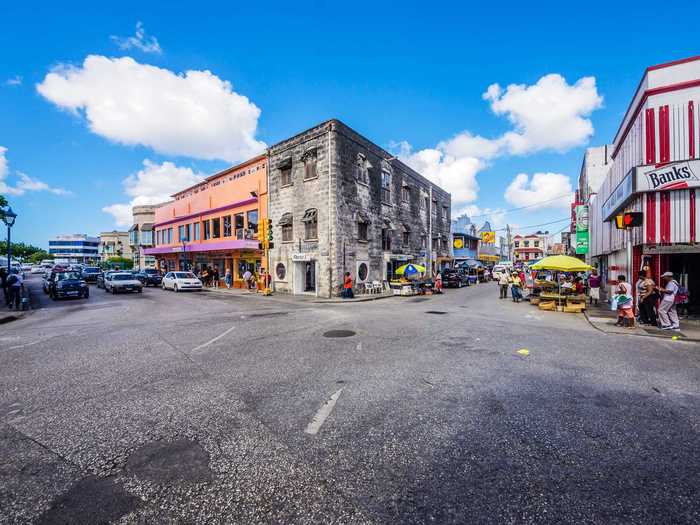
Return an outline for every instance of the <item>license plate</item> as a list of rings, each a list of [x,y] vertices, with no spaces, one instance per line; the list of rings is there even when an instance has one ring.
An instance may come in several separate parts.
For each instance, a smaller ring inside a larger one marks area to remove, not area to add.
[[[79,294],[78,293],[77,291],[70,291],[66,293],[68,294],[67,295],[71,296],[75,296]]]

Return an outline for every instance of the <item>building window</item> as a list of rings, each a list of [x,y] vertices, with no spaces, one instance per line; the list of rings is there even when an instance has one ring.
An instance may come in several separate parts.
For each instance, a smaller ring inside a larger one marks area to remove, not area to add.
[[[406,229],[405,229],[403,233],[402,239],[404,247],[408,247],[410,244],[410,230]]]
[[[519,241],[515,241],[514,244],[514,245],[517,249],[519,246]]]
[[[529,241],[524,241],[524,247],[529,247]]]
[[[231,217],[232,216],[228,215],[223,217],[223,236],[226,237],[230,237],[232,234],[231,221]]]
[[[239,213],[234,216],[234,224],[236,232],[236,239],[244,239],[244,213]]]
[[[275,272],[278,279],[280,280],[284,280],[286,276],[286,269],[284,264],[280,262],[276,266]]]
[[[221,229],[220,227],[221,223],[220,218],[215,218],[211,220],[212,226],[212,238],[220,238],[221,236]]]
[[[191,239],[191,224],[187,224],[186,226],[185,224],[185,239],[188,243]]]
[[[284,167],[280,169],[280,180],[281,186],[288,186],[292,184],[292,170],[291,165]]]
[[[381,199],[383,203],[391,204],[391,174],[387,169],[382,170],[381,189]]]
[[[192,224],[195,242],[200,240],[200,223],[198,222]]]
[[[363,241],[368,241],[368,223],[363,221],[361,221],[357,223],[358,231],[358,240]]]
[[[251,210],[247,212],[247,217],[248,229],[254,234],[258,234],[258,210]]]
[[[538,241],[534,241],[534,247],[539,247],[540,242]]]
[[[173,228],[171,227],[169,228],[168,229],[168,244],[171,244],[173,241]]]
[[[410,189],[408,186],[404,185],[402,188],[401,194],[402,198],[402,202],[406,203],[410,203]]]
[[[443,206],[442,209],[442,218],[443,220],[447,220],[448,214],[448,208],[445,206]]]
[[[358,153],[356,161],[355,172],[355,177],[358,182],[365,184],[369,184],[369,168],[371,167],[364,154]]]
[[[293,217],[291,213],[284,213],[281,218],[278,224],[281,228],[282,232],[282,242],[293,242]]]
[[[390,251],[391,249],[391,232],[392,231],[387,228],[383,228],[382,231],[382,250],[386,251]]]
[[[438,248],[438,238],[433,238],[432,241],[431,247],[433,251],[437,250]]]
[[[307,209],[301,221],[305,224],[305,240],[316,240],[318,235],[317,209]]]
[[[208,220],[204,220],[203,223],[203,236],[204,240],[207,240],[211,238],[210,221]]]
[[[185,227],[184,225],[180,225],[179,227],[178,225],[178,237],[180,242],[186,241],[185,240]]]
[[[424,233],[421,237],[421,248],[423,249],[427,249],[427,237]]]
[[[432,203],[432,205],[431,212],[433,216],[437,217],[437,212],[438,204],[437,200],[433,200]]]
[[[422,199],[421,204],[421,209],[425,210],[429,208],[429,198],[430,197],[426,196]]]
[[[317,171],[317,154],[315,149],[306,152],[303,158],[304,164],[304,180],[314,179],[318,176]]]

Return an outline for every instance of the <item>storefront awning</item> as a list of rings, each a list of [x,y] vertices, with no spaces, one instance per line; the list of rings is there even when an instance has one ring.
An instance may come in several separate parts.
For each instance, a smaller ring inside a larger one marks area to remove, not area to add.
[[[301,220],[301,221],[305,223],[310,222],[315,222],[317,219],[317,209],[307,209],[305,213]]]
[[[293,223],[293,217],[291,213],[284,213],[281,217],[278,223],[279,226],[283,226],[292,225]]]

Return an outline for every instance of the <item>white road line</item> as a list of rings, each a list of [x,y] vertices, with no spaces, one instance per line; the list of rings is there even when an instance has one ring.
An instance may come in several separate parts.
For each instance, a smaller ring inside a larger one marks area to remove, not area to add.
[[[204,343],[199,345],[191,350],[191,352],[195,352],[208,346],[212,344],[220,339],[224,337],[238,327],[236,326],[232,326],[232,327],[228,329],[219,335]]]
[[[332,395],[320,408],[312,420],[307,426],[305,430],[307,434],[313,435],[317,434],[327,418],[332,411],[343,389],[341,388]]]
[[[362,350],[362,342],[358,342],[356,346],[356,350]]]

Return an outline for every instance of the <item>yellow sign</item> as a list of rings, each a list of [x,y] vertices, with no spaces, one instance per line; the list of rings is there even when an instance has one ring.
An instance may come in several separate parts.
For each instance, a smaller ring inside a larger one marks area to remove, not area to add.
[[[454,249],[455,248],[460,249],[464,247],[464,242],[462,238],[455,238],[453,242]]]
[[[481,232],[481,239],[483,243],[487,243],[494,244],[495,242],[495,231],[488,231],[484,232]]]

